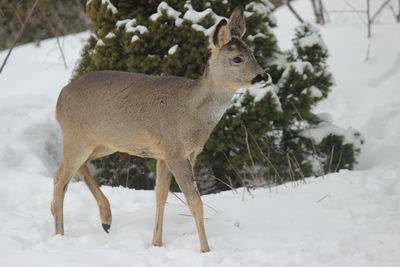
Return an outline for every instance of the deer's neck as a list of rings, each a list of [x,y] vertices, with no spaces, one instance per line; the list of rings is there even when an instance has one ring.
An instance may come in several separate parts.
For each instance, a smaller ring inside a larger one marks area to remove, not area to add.
[[[206,67],[206,70],[200,78],[196,80],[196,85],[193,91],[192,100],[193,98],[193,103],[190,103],[194,110],[198,115],[199,119],[208,125],[212,127],[216,125],[223,115],[228,107],[230,106],[234,91],[227,89],[223,88],[214,78],[210,72],[209,67]]]

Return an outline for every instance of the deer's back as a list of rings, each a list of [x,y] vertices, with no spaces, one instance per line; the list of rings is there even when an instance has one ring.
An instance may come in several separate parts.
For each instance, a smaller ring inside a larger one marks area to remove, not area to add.
[[[148,138],[153,138],[156,143],[163,138],[163,132],[167,132],[170,136],[171,131],[176,131],[178,121],[182,122],[180,116],[184,115],[187,109],[188,98],[195,81],[185,78],[169,76],[153,76],[126,72],[112,71],[98,71],[90,73],[70,82],[61,92],[57,104],[57,118],[64,134],[79,135],[83,133],[96,142],[114,143],[123,142],[129,143],[136,142],[148,142]],[[132,140],[133,135],[140,139]]]

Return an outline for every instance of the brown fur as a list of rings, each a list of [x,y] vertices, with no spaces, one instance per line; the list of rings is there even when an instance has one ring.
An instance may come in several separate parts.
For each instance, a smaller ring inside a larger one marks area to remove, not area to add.
[[[199,193],[194,183],[192,168],[197,156],[201,151],[211,132],[228,106],[235,90],[244,87],[250,86],[253,78],[258,75],[267,76],[255,60],[253,54],[237,35],[226,40],[229,29],[233,25],[229,24],[220,27],[216,33],[221,46],[213,48],[209,64],[202,77],[196,80],[179,77],[165,76],[155,76],[115,71],[101,71],[89,73],[71,82],[61,91],[56,108],[56,116],[61,128],[63,136],[62,162],[54,180],[54,190],[52,206],[56,234],[64,234],[63,223],[63,203],[66,186],[73,175],[78,172],[90,189],[97,201],[103,226],[111,224],[111,216],[110,205],[86,167],[86,162],[119,151],[143,157],[157,158],[157,177],[155,190],[157,200],[156,219],[152,244],[160,247],[162,243],[162,228],[164,208],[172,175],[174,176],[186,198],[190,209],[194,217],[199,236],[201,251],[209,251],[203,223],[203,207]],[[230,21],[234,21],[236,25],[244,25],[243,11],[233,11]],[[238,56],[244,59],[243,63],[237,64],[231,60]],[[241,37],[244,33],[244,27],[235,30]],[[264,80],[259,86],[266,85]]]

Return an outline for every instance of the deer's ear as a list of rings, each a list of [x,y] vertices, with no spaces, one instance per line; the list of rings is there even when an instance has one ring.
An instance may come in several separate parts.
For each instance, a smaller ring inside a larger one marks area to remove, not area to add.
[[[228,24],[226,20],[224,19],[222,19],[217,25],[212,35],[211,36],[211,42],[215,47],[220,48],[231,40],[231,34],[229,29],[227,25]]]
[[[237,7],[236,7],[234,11],[233,11],[229,20],[228,26],[230,31],[230,34],[239,38],[242,38],[246,31],[246,27],[244,15],[244,11],[243,7],[239,6]]]

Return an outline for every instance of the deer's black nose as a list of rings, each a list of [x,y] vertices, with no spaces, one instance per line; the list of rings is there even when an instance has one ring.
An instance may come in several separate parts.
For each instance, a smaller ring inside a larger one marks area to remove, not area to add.
[[[265,73],[261,74],[259,74],[251,80],[252,85],[253,84],[261,82],[265,82],[266,83],[271,82],[271,78],[269,74]]]

